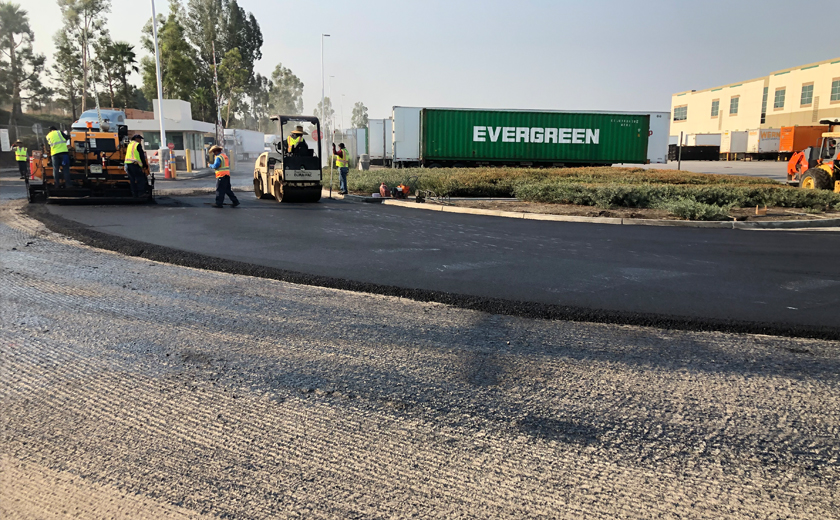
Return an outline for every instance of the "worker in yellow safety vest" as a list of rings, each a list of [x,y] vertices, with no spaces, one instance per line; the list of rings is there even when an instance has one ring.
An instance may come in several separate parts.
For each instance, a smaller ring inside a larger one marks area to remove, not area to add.
[[[302,126],[298,125],[287,139],[287,154],[298,156],[306,155],[309,148],[303,137],[305,135],[309,135],[304,131]]]
[[[29,172],[28,163],[28,150],[19,139],[13,144],[13,148],[15,153],[15,158],[19,169],[20,175],[20,179],[25,179]]]
[[[139,134],[135,134],[132,138],[127,147],[124,162],[124,169],[129,179],[129,184],[132,197],[139,198],[145,195],[147,187],[147,183],[145,171],[148,167],[146,156],[142,146],[143,136]]]
[[[63,174],[64,183],[63,187],[71,187],[70,161],[67,143],[67,137],[54,126],[50,126],[46,139],[50,147],[50,153],[53,170],[53,175],[56,188],[59,185],[58,172],[60,168]]]
[[[225,195],[229,197],[232,203],[232,207],[237,207],[240,203],[231,188],[230,173],[230,162],[228,157],[223,151],[222,146],[215,145],[208,151],[216,157],[212,165],[215,171],[216,179],[216,200],[212,207],[219,208],[223,208]]]
[[[340,187],[339,194],[348,194],[347,183],[347,176],[349,172],[349,153],[344,143],[339,143],[339,148],[337,151],[333,142],[332,146],[333,154],[335,158],[335,165],[339,171]]]

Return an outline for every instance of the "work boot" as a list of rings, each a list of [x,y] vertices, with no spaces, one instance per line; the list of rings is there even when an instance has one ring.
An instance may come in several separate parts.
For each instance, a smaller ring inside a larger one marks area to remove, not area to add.
[[[212,204],[212,207],[217,208],[222,208],[225,206],[217,204]]]
[[[232,203],[232,207],[236,207],[240,205],[240,202],[238,201],[236,201]]]

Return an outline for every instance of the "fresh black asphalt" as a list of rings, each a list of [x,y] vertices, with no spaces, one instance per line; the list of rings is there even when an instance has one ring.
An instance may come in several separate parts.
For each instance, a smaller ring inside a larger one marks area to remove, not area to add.
[[[541,317],[831,338],[840,339],[840,234],[820,232],[752,231],[547,222],[435,212],[377,205],[327,200],[317,204],[280,204],[242,192],[240,208],[211,209],[212,196],[160,198],[154,206],[30,206],[32,214],[52,228],[96,246],[173,263],[334,287],[447,303],[494,312]]]

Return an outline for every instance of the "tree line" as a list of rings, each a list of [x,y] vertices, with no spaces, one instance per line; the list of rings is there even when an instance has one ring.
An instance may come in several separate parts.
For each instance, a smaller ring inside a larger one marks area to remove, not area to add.
[[[102,107],[151,109],[150,100],[158,98],[151,19],[143,26],[141,44],[148,55],[139,59],[133,45],[112,38],[104,22],[111,10],[111,0],[57,0],[63,23],[62,29],[53,36],[54,52],[48,67],[46,57],[33,51],[34,35],[30,27],[27,11],[11,1],[0,0],[0,104],[10,107],[8,124],[15,125],[22,115],[24,106],[33,111],[43,111],[51,107],[59,108],[76,120],[82,112],[95,106],[96,94]],[[304,84],[291,70],[278,63],[269,78],[255,72],[255,65],[262,57],[263,36],[258,22],[252,13],[245,11],[236,0],[169,0],[168,16],[158,15],[157,24],[163,97],[191,101],[194,119],[212,122],[219,116],[225,128],[247,128],[262,131],[270,130],[269,116],[277,113],[302,114],[304,110],[302,97]],[[350,124],[360,128],[367,126],[367,108],[356,102]],[[326,99],[328,121],[335,113]],[[133,74],[139,75],[140,84],[136,85],[130,80]],[[320,115],[320,102],[314,113]]]

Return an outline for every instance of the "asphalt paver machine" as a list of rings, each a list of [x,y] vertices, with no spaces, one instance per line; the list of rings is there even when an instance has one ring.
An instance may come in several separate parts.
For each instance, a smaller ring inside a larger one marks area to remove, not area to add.
[[[116,132],[109,123],[93,124],[89,122],[81,128],[74,126],[69,135],[68,145],[69,165],[72,181],[70,186],[63,187],[63,175],[60,170],[58,185],[53,176],[53,169],[48,147],[45,142],[40,150],[34,152],[29,175],[26,182],[28,201],[33,202],[43,200],[49,203],[144,203],[153,201],[154,175],[147,167],[143,168],[147,179],[146,194],[138,198],[132,197],[128,176],[124,170],[125,155],[129,141],[128,128],[123,125],[116,125]]]

